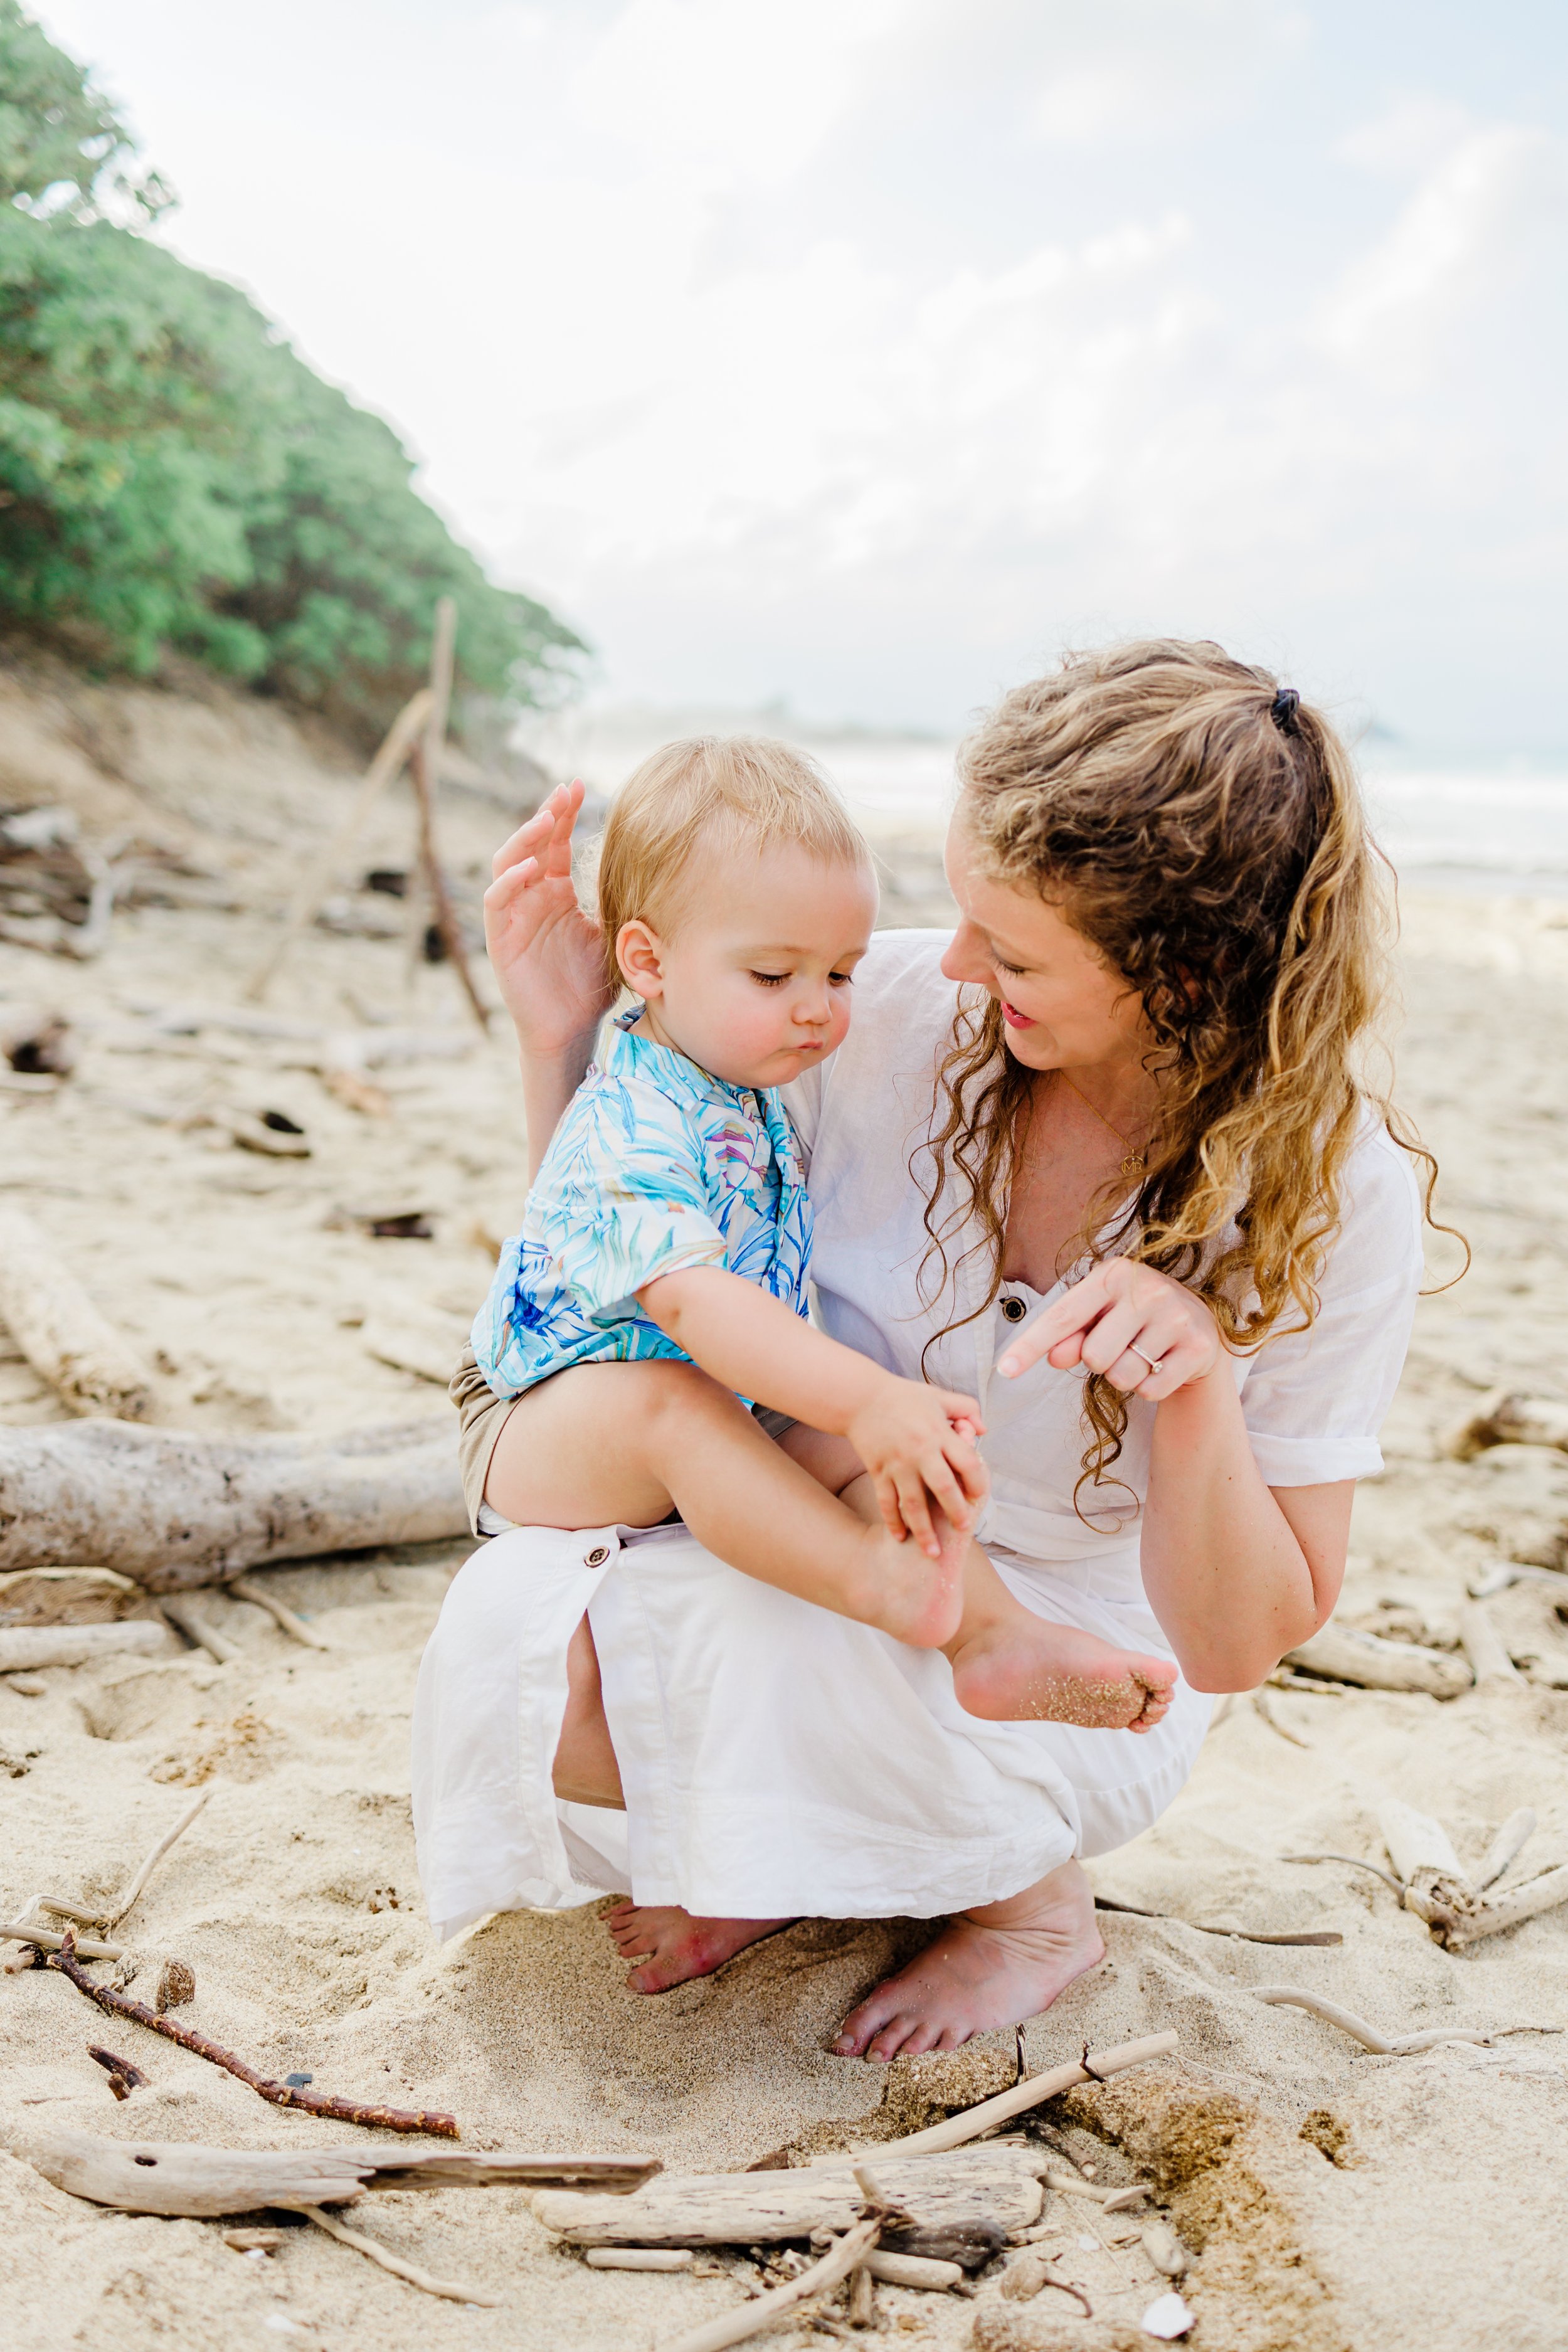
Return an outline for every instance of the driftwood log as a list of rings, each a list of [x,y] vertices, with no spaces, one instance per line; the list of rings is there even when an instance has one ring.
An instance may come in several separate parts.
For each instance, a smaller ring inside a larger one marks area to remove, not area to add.
[[[114,2210],[200,2219],[300,2202],[325,2205],[356,2201],[368,2188],[592,2184],[605,2194],[629,2193],[657,2170],[657,2159],[632,2156],[568,2156],[457,2151],[411,2158],[404,2152],[355,2147],[289,2150],[243,2150],[184,2144],[107,2140],[78,2132],[17,2127],[3,2141],[9,2150],[66,2192]]]
[[[0,1570],[96,1562],[114,1566],[155,1592],[177,1591],[220,1580],[266,1562],[460,1535],[468,1529],[451,1424],[428,1421],[353,1433],[328,1442],[299,1435],[203,1437],[103,1421],[0,1430]]]
[[[1323,1676],[1373,1689],[1426,1693],[1439,1698],[1453,1698],[1472,1686],[1471,1671],[1464,1660],[1448,1653],[1385,1638],[1332,1622],[1287,1654],[1287,1663]]]
[[[849,2230],[863,2210],[864,2195],[848,2158],[779,2172],[660,2177],[626,2200],[549,2191],[535,2199],[536,2216],[551,2233],[577,2245],[631,2244],[678,2247],[807,2242],[815,2234]],[[1038,2218],[1043,2201],[1044,2158],[1025,2148],[981,2147],[943,2156],[904,2157],[889,2148],[876,2150],[876,2179],[883,2196],[910,2215],[908,2222],[883,2231],[889,2251],[925,2253],[930,2241],[1024,2230]]]
[[[30,1217],[16,1209],[0,1210],[0,1315],[28,1362],[76,1413],[142,1420],[150,1413],[153,1402],[149,1373],[123,1336],[108,1321]]]
[[[1535,1444],[1568,1451],[1568,1403],[1554,1400],[1537,1399],[1500,1388],[1486,1393],[1442,1439],[1443,1451],[1454,1459],[1467,1460],[1489,1448],[1505,1444]]]

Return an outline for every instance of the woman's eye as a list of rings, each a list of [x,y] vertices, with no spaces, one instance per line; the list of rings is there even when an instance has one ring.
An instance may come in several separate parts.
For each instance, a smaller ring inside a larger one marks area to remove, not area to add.
[[[772,989],[781,987],[788,978],[789,974],[773,974],[752,971],[750,975],[760,986]]]
[[[1016,975],[1021,975],[1026,968],[1010,962],[994,951],[993,961],[998,970]]]

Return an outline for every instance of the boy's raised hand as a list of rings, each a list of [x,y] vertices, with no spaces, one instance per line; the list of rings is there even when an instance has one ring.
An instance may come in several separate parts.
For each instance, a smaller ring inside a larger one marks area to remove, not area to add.
[[[897,1539],[910,1536],[930,1558],[939,1558],[941,1546],[930,1515],[933,1501],[956,1528],[965,1533],[974,1525],[975,1508],[988,1490],[988,1477],[973,1442],[984,1429],[975,1400],[920,1382],[888,1375],[854,1413],[845,1433],[872,1479],[884,1523]]]
[[[579,904],[572,874],[572,833],[584,796],[584,785],[578,781],[557,788],[498,851],[492,864],[493,880],[483,899],[489,956],[525,1053],[542,1061],[564,1055],[595,1026],[616,994],[606,975],[601,927]]]

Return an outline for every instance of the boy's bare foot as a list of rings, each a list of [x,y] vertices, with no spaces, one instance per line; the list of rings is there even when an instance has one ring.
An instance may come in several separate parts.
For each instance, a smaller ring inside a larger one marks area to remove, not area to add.
[[[866,1565],[864,1577],[847,1597],[848,1614],[910,1646],[937,1649],[951,1641],[958,1630],[963,1609],[963,1573],[970,1537],[960,1533],[933,1505],[930,1516],[941,1547],[938,1559],[924,1553],[912,1537],[896,1541],[879,1519],[865,1528]]]
[[[1045,2011],[1073,1980],[1104,1958],[1104,1947],[1096,1927],[1092,1892],[1079,1865],[1071,1862],[1021,1895],[955,1918],[913,1961],[878,1987],[850,2013],[833,2046],[835,2053],[887,2061],[899,2053],[956,2048],[978,2032],[1022,2021]]]
[[[1021,1607],[1004,1619],[986,1622],[967,1639],[949,1648],[956,1696],[966,1713],[991,1720],[1052,1720],[1100,1728],[1152,1729],[1168,1711],[1177,1675],[1175,1664],[1158,1655],[1127,1651],[1096,1635],[1044,1619]]]
[[[626,1976],[627,1988],[642,1993],[658,1993],[716,1970],[739,1951],[792,1924],[791,1919],[731,1919],[695,1917],[677,1906],[641,1906],[626,1899],[604,1915],[606,1927],[625,1958],[647,1958]]]

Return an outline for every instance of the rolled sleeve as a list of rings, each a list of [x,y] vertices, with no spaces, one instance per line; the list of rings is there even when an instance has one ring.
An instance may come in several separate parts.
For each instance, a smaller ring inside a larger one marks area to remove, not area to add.
[[[1267,1342],[1245,1372],[1240,1397],[1253,1453],[1264,1479],[1273,1487],[1327,1484],[1374,1475],[1384,1465],[1377,1437],[1398,1382],[1410,1337],[1422,1269],[1420,1208],[1414,1177],[1405,1155],[1379,1129],[1358,1149],[1340,1233],[1320,1285],[1320,1309],[1310,1328]]]

